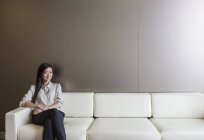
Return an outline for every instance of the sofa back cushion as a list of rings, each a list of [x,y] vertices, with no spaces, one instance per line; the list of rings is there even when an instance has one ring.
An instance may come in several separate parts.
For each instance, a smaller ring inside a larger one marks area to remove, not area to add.
[[[204,118],[204,95],[200,93],[152,93],[152,109],[153,117],[156,118]]]
[[[95,93],[94,100],[94,116],[97,117],[150,117],[151,115],[151,101],[150,94],[146,93]]]
[[[63,94],[64,104],[62,108],[62,110],[65,114],[66,117],[93,117],[93,99],[94,93],[88,92],[64,92]]]

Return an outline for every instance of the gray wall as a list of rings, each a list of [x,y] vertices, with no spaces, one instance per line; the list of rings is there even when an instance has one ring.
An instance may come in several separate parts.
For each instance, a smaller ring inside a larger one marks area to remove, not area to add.
[[[156,0],[152,1],[150,0],[148,1],[143,1],[141,4],[139,30],[140,30],[139,61],[139,91],[150,92],[204,92],[204,0]]]
[[[4,117],[5,113],[17,107],[21,98],[27,91],[30,85],[35,83],[35,78],[38,65],[43,62],[47,62],[56,65],[57,69],[55,80],[61,83],[64,91],[82,91],[105,92],[203,92],[204,90],[204,55],[204,0],[143,0],[139,1],[135,0],[63,0],[35,0],[31,1],[25,0],[0,0],[0,58],[1,66],[0,73],[1,79],[0,83],[1,87],[0,110],[0,131],[4,131]]]

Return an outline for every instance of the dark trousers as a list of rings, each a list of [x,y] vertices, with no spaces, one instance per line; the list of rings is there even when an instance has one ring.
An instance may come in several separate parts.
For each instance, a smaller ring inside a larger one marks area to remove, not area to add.
[[[39,125],[43,125],[44,127],[43,136],[43,140],[55,140],[53,139],[57,138],[57,140],[66,140],[66,136],[63,122],[64,120],[64,113],[59,110],[55,109],[51,109],[42,112],[36,115],[32,115],[32,123]]]

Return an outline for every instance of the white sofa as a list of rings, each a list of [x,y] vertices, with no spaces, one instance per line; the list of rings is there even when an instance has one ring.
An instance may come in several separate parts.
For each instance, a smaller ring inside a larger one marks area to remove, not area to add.
[[[198,93],[98,93],[82,92],[78,93],[68,92],[63,93],[64,99],[64,106],[63,111],[66,113],[64,123],[67,136],[67,140],[204,140],[204,94]],[[36,125],[30,123],[31,111],[29,108],[22,108],[22,107],[6,113],[6,140],[41,140],[42,138],[43,127]]]

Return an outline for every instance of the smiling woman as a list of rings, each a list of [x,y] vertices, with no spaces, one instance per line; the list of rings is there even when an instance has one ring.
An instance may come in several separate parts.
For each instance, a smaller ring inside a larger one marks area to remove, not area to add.
[[[36,85],[32,85],[28,91],[28,92],[22,99],[20,103],[20,106],[27,107],[29,107],[33,109],[32,119],[32,123],[39,125],[43,125],[44,127],[43,136],[43,140],[53,140],[56,138],[59,140],[66,140],[66,136],[64,127],[63,123],[64,117],[64,113],[59,109],[61,108],[63,104],[62,93],[61,85],[58,83],[52,83],[51,81],[53,77],[53,68],[50,64],[44,63],[39,66],[37,74]]]

